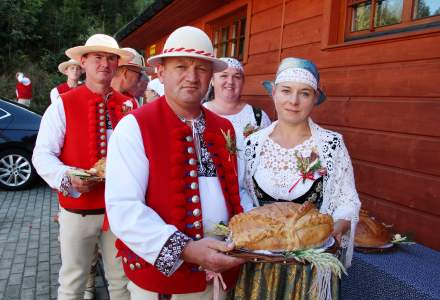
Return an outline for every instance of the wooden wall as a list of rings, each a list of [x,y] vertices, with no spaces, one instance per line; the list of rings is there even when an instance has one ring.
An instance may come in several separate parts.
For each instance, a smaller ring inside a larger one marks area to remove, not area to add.
[[[363,41],[349,45],[323,48],[324,28],[324,0],[293,0],[285,2],[284,27],[282,32],[281,26],[283,1],[253,1],[251,27],[244,94],[249,101],[262,106],[271,113],[273,105],[261,87],[261,80],[273,78],[280,57],[302,57],[313,60],[320,69],[323,88],[329,99],[314,111],[313,117],[319,124],[343,134],[353,162],[357,186],[363,206],[387,224],[393,224],[396,231],[414,233],[416,240],[440,251],[440,236],[435,229],[440,227],[440,30],[423,35],[384,39],[374,42]]]
[[[245,100],[265,109],[272,118],[276,118],[272,102],[262,87],[261,82],[266,79],[272,80],[280,59],[289,56],[301,57],[313,60],[320,70],[323,90],[328,94],[328,100],[314,111],[313,119],[323,126],[342,133],[353,161],[357,187],[363,206],[387,224],[392,224],[397,232],[413,232],[417,241],[440,251],[440,239],[436,229],[440,227],[440,29],[420,34],[406,34],[373,40],[365,40],[328,46],[328,32],[338,28],[328,28],[329,3],[334,0],[248,0],[232,1],[202,18],[195,20],[192,24],[206,30],[206,23],[213,18],[229,12],[244,4],[248,6],[248,47],[245,59],[245,84],[243,95]]]

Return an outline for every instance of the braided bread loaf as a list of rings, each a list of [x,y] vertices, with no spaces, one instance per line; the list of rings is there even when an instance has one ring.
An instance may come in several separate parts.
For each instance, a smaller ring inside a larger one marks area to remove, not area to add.
[[[252,250],[282,250],[291,251],[312,248],[320,245],[327,240],[333,230],[333,220],[331,216],[319,213],[313,204],[307,202],[303,205],[287,202],[279,202],[256,208],[246,213],[242,213],[235,216],[229,221],[229,228],[232,234],[232,238],[237,248],[244,248]]]

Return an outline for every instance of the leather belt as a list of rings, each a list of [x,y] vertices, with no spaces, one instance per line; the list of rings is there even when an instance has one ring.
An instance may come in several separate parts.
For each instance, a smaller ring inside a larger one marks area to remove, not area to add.
[[[98,215],[105,214],[105,210],[104,208],[98,209],[88,210],[76,209],[68,208],[64,208],[65,210],[70,212],[72,213],[79,214],[83,216],[90,215]]]

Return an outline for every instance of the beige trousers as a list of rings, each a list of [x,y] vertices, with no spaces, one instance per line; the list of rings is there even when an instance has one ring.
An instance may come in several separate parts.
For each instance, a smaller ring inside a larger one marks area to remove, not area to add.
[[[16,101],[21,104],[29,107],[30,105],[30,101],[32,100],[28,99],[26,99],[20,98]]]
[[[127,287],[128,281],[124,273],[120,258],[116,258],[116,253],[115,242],[116,238],[110,230],[106,232],[101,231],[104,215],[88,215],[84,216],[69,212],[61,208],[59,217],[60,231],[60,240],[62,264],[59,274],[59,280],[60,286],[58,290],[58,300],[82,300],[88,276],[95,253],[97,243],[101,250],[104,267],[105,275],[109,285],[110,300],[126,300],[130,299]]]
[[[157,300],[159,294],[145,290],[139,287],[135,284],[129,280],[128,286],[128,290],[130,291],[131,300]],[[213,300],[213,284],[209,284],[205,291],[197,293],[185,294],[173,294],[171,300]],[[226,300],[226,293],[221,287],[220,289],[219,296],[218,300]]]

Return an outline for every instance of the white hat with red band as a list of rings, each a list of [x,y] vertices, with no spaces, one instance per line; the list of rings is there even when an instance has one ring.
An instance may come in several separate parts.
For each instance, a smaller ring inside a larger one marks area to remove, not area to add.
[[[189,26],[185,26],[177,29],[169,36],[165,43],[162,53],[151,57],[147,60],[148,64],[156,67],[161,64],[162,58],[171,57],[191,57],[211,61],[213,64],[213,68],[214,72],[218,72],[227,68],[227,63],[215,57],[211,40],[205,32],[197,28]]]

